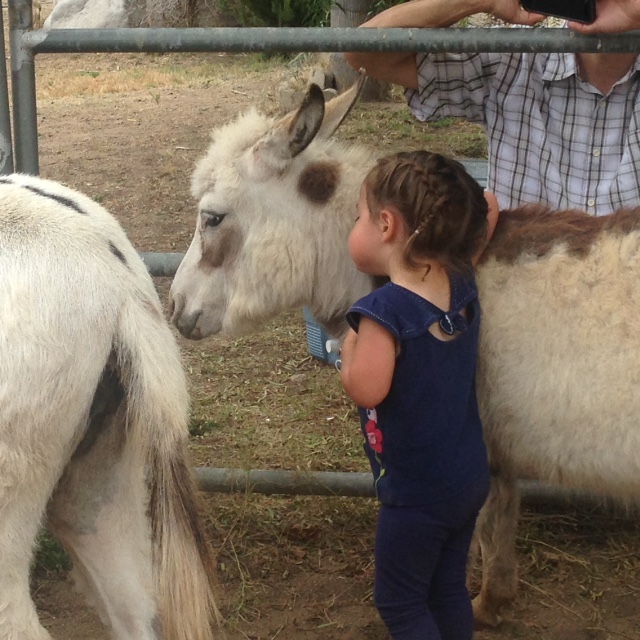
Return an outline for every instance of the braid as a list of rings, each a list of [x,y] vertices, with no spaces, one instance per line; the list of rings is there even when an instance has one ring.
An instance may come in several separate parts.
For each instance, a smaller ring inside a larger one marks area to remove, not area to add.
[[[402,216],[406,229],[410,236],[404,254],[407,264],[415,268],[421,259],[438,258],[452,270],[465,271],[471,270],[471,259],[486,235],[488,209],[481,187],[469,175],[461,164],[444,156],[426,151],[414,151],[401,153],[381,159],[368,175],[366,181],[370,211],[378,211],[386,206],[393,206]]]

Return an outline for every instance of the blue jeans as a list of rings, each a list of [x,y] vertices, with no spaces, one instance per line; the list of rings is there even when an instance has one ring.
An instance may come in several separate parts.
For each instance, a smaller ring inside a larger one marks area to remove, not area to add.
[[[473,617],[470,599],[466,586],[466,571],[468,555],[478,511],[486,498],[488,488],[481,486],[473,488],[460,499],[416,507],[380,506],[375,545],[375,573],[374,600],[379,613],[394,640],[471,640],[473,633]]]

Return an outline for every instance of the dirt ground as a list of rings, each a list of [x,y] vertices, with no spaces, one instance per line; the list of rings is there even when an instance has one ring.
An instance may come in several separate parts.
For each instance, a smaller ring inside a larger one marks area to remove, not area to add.
[[[219,547],[220,598],[228,640],[288,640],[299,639],[384,640],[387,636],[371,602],[373,533],[376,505],[365,499],[270,498],[262,496],[210,496],[213,544]],[[189,180],[194,163],[208,146],[208,131],[273,89],[274,78],[265,73],[263,80],[235,78],[227,83],[180,88],[156,88],[85,97],[43,98],[38,102],[41,176],[60,180],[96,198],[121,220],[135,246],[142,251],[185,251],[195,222],[195,205],[189,194]],[[640,638],[640,527],[638,520],[596,511],[525,511],[518,546],[521,574],[518,598],[498,629],[478,631],[476,640],[632,640]],[[34,596],[43,621],[56,640],[105,640],[108,636],[98,620],[75,593],[65,573],[39,572],[34,576]],[[304,329],[298,314],[284,319],[288,336],[281,342],[264,343],[260,336],[242,344],[266,356],[245,375],[270,377],[279,366],[284,371],[282,383],[291,393],[304,392],[294,385],[318,375],[328,375],[321,365],[305,358]],[[142,64],[131,56],[42,56],[37,60],[39,79],[64,67],[91,72],[114,65]],[[216,437],[202,440],[195,451],[200,462],[232,467],[235,461],[216,445]],[[183,344],[192,375],[199,357],[211,344]],[[209,57],[223,79],[226,72],[227,58],[213,54]],[[287,373],[283,352],[289,349],[296,364],[296,374]],[[215,379],[208,378],[209,387],[197,393],[215,393]],[[161,295],[166,296],[168,282],[158,280]],[[314,512],[301,516],[313,500]],[[218,343],[231,351],[233,343]],[[204,379],[193,375],[194,386]]]

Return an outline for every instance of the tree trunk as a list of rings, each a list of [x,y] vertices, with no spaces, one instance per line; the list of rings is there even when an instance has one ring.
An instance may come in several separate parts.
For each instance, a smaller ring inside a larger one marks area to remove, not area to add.
[[[331,27],[341,28],[348,27],[357,27],[366,21],[373,4],[373,0],[334,0],[331,9]],[[346,63],[341,53],[330,53],[329,58],[329,68],[335,79],[337,90],[341,92],[353,84],[358,76],[357,72]],[[367,81],[360,98],[365,101],[382,101],[388,99],[390,90],[389,84],[384,82],[371,79]]]
[[[368,14],[372,6],[372,0],[341,0],[338,2],[333,2],[331,9],[331,27],[356,27],[365,22]]]

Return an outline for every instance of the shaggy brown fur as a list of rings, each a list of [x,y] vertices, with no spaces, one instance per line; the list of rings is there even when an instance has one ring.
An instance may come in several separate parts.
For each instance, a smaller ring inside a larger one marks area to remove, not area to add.
[[[480,262],[484,262],[491,256],[500,262],[513,263],[523,254],[538,258],[548,254],[554,247],[565,245],[569,253],[578,257],[584,257],[602,233],[610,233],[621,236],[640,228],[640,208],[632,210],[622,210],[607,216],[595,217],[578,210],[554,211],[543,205],[531,204],[512,210],[501,212],[493,236]]]

